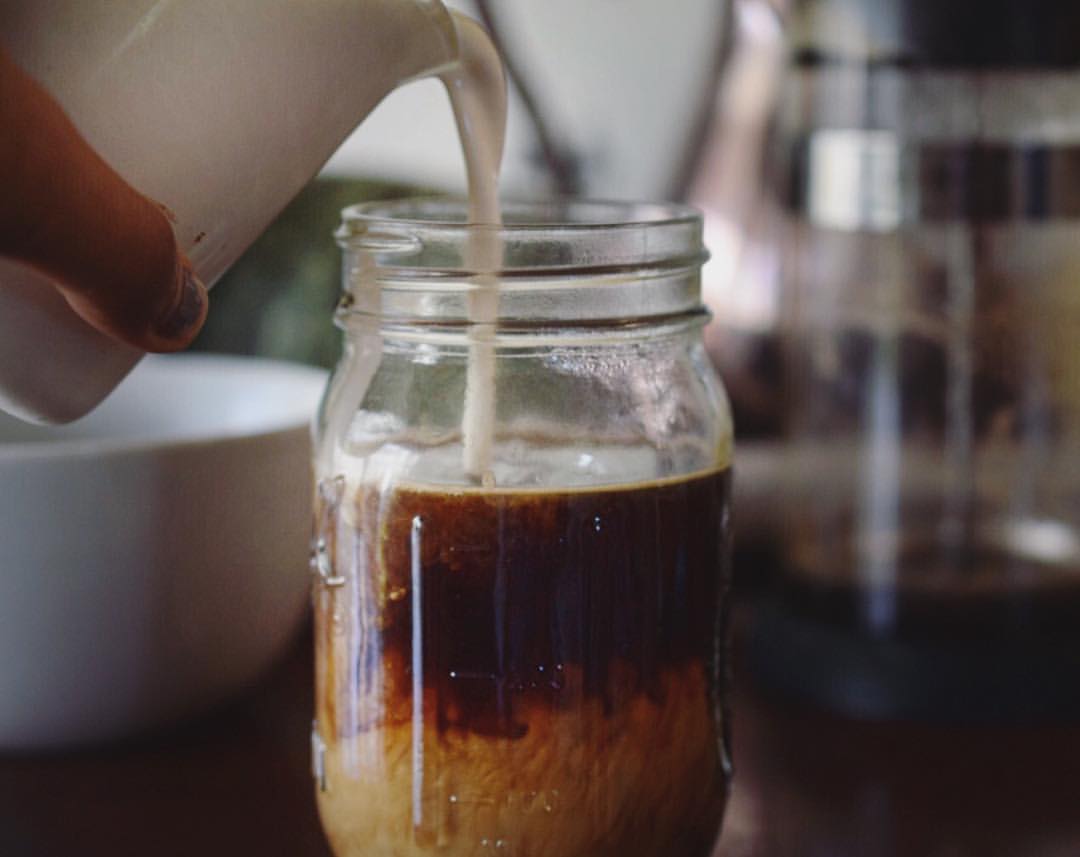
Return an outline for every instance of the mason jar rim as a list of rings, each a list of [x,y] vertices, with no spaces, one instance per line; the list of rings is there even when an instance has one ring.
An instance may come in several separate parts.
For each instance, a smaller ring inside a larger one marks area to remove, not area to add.
[[[343,284],[345,292],[336,317],[342,325],[349,319],[377,319],[381,326],[439,327],[460,330],[478,323],[471,303],[490,288],[492,278],[498,281],[497,307],[490,318],[502,336],[517,331],[574,327],[595,329],[680,319],[682,323],[698,324],[705,312],[701,302],[700,269],[708,256],[703,243],[702,214],[690,206],[676,204],[554,199],[502,203],[504,225],[468,223],[465,200],[443,197],[422,197],[359,204],[344,209],[336,237],[344,252]],[[490,271],[473,268],[467,248],[477,229],[500,240],[499,262]]]

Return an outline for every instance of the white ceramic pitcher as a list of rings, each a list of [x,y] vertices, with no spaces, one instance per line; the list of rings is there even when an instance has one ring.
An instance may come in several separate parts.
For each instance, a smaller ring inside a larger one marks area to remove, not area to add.
[[[410,79],[437,73],[453,63],[458,49],[453,18],[438,0],[0,0],[0,42],[16,62],[50,89],[89,143],[137,189],[173,212],[178,241],[204,283],[212,284],[328,159],[340,143],[391,89]],[[39,273],[0,258],[0,409],[37,422],[65,422],[80,417],[100,402],[140,359],[141,352],[110,340],[82,321]]]

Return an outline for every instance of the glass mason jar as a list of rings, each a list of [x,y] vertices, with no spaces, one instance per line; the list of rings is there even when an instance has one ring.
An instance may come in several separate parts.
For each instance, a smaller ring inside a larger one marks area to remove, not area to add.
[[[704,256],[699,215],[683,207],[578,203],[508,205],[505,228],[465,226],[463,205],[441,201],[409,201],[347,208],[338,237],[344,252],[344,294],[336,315],[347,342],[321,408],[316,445],[315,589],[317,696],[313,749],[320,815],[336,855],[494,854],[523,857],[709,855],[718,831],[729,779],[725,626],[732,429],[727,402],[703,349],[699,273]],[[470,241],[500,241],[503,263],[496,276],[468,270]],[[497,314],[478,324],[476,312],[498,282]]]

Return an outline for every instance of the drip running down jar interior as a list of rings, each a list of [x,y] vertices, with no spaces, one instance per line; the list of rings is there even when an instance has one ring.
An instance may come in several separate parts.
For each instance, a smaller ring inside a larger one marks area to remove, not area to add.
[[[727,401],[703,351],[699,272],[704,256],[699,215],[678,207],[573,203],[505,207],[497,321],[494,326],[495,388],[490,469],[479,482],[463,464],[462,423],[470,339],[469,294],[475,285],[463,262],[468,233],[461,205],[452,202],[414,201],[349,208],[338,236],[345,253],[345,293],[337,315],[347,346],[324,399],[317,432],[316,584],[317,698],[313,753],[322,822],[337,855],[503,854],[524,857],[709,855],[719,829],[729,780],[725,613],[732,430]]]

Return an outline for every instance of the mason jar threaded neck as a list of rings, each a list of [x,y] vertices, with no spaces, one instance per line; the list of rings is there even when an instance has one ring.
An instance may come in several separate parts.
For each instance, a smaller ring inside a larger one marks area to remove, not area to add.
[[[708,256],[702,241],[701,213],[683,205],[563,200],[503,204],[504,225],[468,224],[463,200],[424,198],[355,205],[345,209],[335,237],[344,251],[343,296],[336,313],[340,325],[376,320],[381,324],[465,329],[476,321],[470,315],[470,296],[498,282],[498,309],[493,323],[499,331],[625,326],[702,321],[707,315],[700,299],[700,268]],[[476,270],[468,264],[468,246],[478,230],[501,245],[497,270]]]

